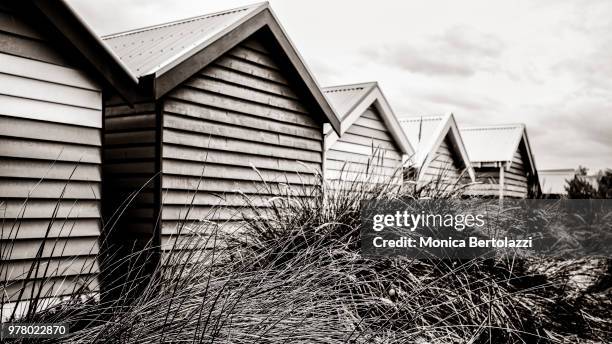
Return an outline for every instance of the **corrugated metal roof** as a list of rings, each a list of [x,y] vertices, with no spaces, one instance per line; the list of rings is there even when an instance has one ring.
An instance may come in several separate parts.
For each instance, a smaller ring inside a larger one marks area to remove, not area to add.
[[[328,100],[340,118],[343,119],[375,86],[376,88],[376,82],[370,82],[366,83],[328,87],[321,88]]]
[[[404,117],[399,119],[401,126],[409,140],[412,146],[416,151],[413,159],[415,164],[421,166],[425,160],[431,149],[431,146],[434,144],[445,124],[445,119],[448,116],[420,116],[418,117]]]
[[[354,122],[360,118],[366,109],[364,106],[375,105],[384,123],[401,150],[405,154],[413,154],[414,150],[402,129],[391,107],[379,86],[377,82],[367,82],[355,84],[345,85],[322,88],[323,93],[336,114],[341,119],[341,135],[352,126]],[[339,136],[328,137],[332,134],[329,128],[325,130],[326,140],[326,147],[332,145]]]
[[[267,7],[267,3],[256,4],[224,11],[167,23],[109,35],[102,37],[103,41],[112,48],[114,52],[136,77],[151,74],[180,59],[194,49],[198,49],[201,45],[222,35],[234,26],[242,22],[263,8]]]
[[[567,180],[571,180],[574,176],[577,170],[574,169],[555,169],[551,170],[539,170],[538,173],[539,178],[541,187],[544,194],[552,194],[561,195],[566,194],[565,187],[567,184]]]
[[[463,140],[471,162],[498,162],[511,161],[521,139],[525,129],[524,124],[510,124],[504,125],[465,128],[460,129]]]

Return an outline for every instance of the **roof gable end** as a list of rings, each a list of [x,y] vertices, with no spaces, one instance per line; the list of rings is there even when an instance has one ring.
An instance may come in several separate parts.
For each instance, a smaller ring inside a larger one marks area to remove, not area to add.
[[[328,87],[322,89],[334,109],[341,120],[340,129],[340,135],[327,129],[325,140],[325,150],[329,149],[363,114],[370,106],[374,106],[377,110],[389,132],[404,155],[410,155],[414,154],[414,150],[402,129],[390,105],[376,82],[369,82],[356,84]]]
[[[129,62],[131,73],[139,78],[139,85],[155,99],[160,98],[240,43],[255,34],[259,34],[275,47],[284,63],[294,77],[298,87],[302,90],[307,101],[318,108],[323,122],[329,122],[336,132],[340,132],[340,121],[327,101],[313,75],[282,27],[267,2],[229,10],[106,36],[103,39],[110,44],[120,58]]]
[[[453,114],[443,116],[431,116],[409,117],[400,118],[400,122],[403,129],[416,151],[413,162],[423,172],[433,160],[438,149],[447,136],[453,144],[452,147],[457,155],[459,160],[462,161],[471,180],[475,181],[475,175],[459,130]]]

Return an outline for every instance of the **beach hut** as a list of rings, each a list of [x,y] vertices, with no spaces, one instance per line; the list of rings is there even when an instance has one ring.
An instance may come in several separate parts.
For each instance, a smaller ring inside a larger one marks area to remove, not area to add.
[[[112,221],[114,241],[123,247],[127,244],[161,246],[163,252],[171,249],[179,236],[197,235],[198,224],[219,222],[230,223],[253,215],[245,200],[246,195],[252,204],[265,210],[271,197],[288,188],[303,195],[320,186],[320,179],[314,174],[322,172],[323,156],[323,125],[327,123],[338,132],[340,123],[314,78],[267,3],[263,3],[109,35],[102,38],[140,82],[138,92],[142,97],[131,106],[118,97],[109,97],[105,109],[105,145],[104,149],[105,211],[111,218],[117,209],[124,209],[122,218]],[[149,259],[155,265],[156,257]]]
[[[113,90],[119,94],[133,82],[112,55],[69,6],[61,1],[15,1],[0,3],[0,284],[0,298],[2,302],[2,319],[23,313],[31,299],[39,299],[37,307],[42,308],[61,297],[78,291],[95,293],[98,288],[98,241],[101,231],[101,167],[103,90]]]
[[[432,116],[404,117],[400,118],[400,124],[416,151],[414,155],[405,166],[405,178],[421,183],[441,182],[446,186],[452,186],[475,181],[475,175],[454,116],[450,114],[442,116]]]
[[[537,197],[540,193],[540,185],[537,172],[526,129],[525,124],[509,124],[507,125],[496,125],[479,127],[461,128],[461,132],[471,163],[475,170],[477,184],[470,187],[468,194],[478,196],[501,198],[507,197],[514,198],[530,198]]]
[[[345,181],[352,182],[365,181],[375,183],[391,182],[396,183],[401,183],[401,167],[404,160],[409,156],[413,154],[413,150],[390,106],[376,82],[329,87],[322,89],[341,120],[339,133],[328,127],[325,132],[325,179],[331,181]]]
[[[574,169],[545,169],[541,170],[538,170],[538,174],[543,196],[546,198],[560,198],[568,194],[565,188],[568,184],[568,181],[572,180],[576,174],[577,171]]]

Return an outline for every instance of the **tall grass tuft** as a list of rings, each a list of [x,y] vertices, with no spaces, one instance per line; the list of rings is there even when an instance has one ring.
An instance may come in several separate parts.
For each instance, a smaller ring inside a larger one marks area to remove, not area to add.
[[[75,299],[26,316],[28,321],[65,322],[71,324],[71,333],[60,341],[72,343],[214,343],[511,343],[560,343],[565,341],[604,342],[610,338],[609,302],[606,315],[597,312],[607,308],[603,294],[586,294],[581,298],[570,298],[564,284],[568,277],[547,275],[541,261],[515,260],[426,261],[401,258],[367,259],[359,254],[359,213],[362,201],[369,199],[393,199],[401,197],[427,197],[388,181],[382,183],[373,162],[358,178],[325,181],[321,175],[321,188],[267,186],[273,195],[265,208],[245,195],[245,202],[251,214],[238,228],[229,229],[229,223],[204,221],[185,223],[178,235],[171,246],[163,249],[162,261],[151,278],[136,296],[130,295],[130,303],[98,301],[79,302]],[[459,195],[446,189],[442,193],[451,198]],[[428,185],[430,191],[435,192],[435,185]]]

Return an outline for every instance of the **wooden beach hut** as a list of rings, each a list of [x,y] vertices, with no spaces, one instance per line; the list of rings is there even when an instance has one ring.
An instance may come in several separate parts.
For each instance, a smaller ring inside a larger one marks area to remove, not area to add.
[[[251,216],[251,211],[245,202],[245,195],[258,207],[265,209],[271,196],[288,189],[306,194],[320,184],[314,173],[321,173],[323,161],[323,124],[328,123],[339,132],[340,123],[314,78],[267,3],[263,3],[105,36],[104,40],[138,80],[141,98],[131,107],[118,97],[111,97],[106,101],[104,165],[106,213],[112,215],[116,209],[125,207],[124,200],[130,199],[122,217],[113,224],[117,242],[125,247],[125,243],[161,245],[162,251],[170,249],[179,235],[197,235],[197,222],[229,222]]]
[[[340,181],[357,182],[361,180],[374,183],[390,182],[401,183],[401,167],[404,160],[409,156],[413,154],[413,150],[398,121],[376,81],[367,83],[327,87],[323,90],[341,120],[339,133],[328,127],[325,133],[325,179],[331,181]]]
[[[537,197],[541,192],[538,176],[525,125],[521,124],[510,124],[506,125],[500,125],[465,128],[461,128],[461,133],[471,162],[475,170],[477,184],[469,188],[469,194],[477,196],[500,198],[508,197],[513,198],[530,198]]]
[[[475,175],[454,116],[450,115],[436,116],[400,117],[400,124],[416,151],[412,158],[405,164],[405,178],[421,183],[438,182],[451,186],[474,181]]]
[[[101,231],[101,163],[103,90],[123,90],[135,83],[109,51],[74,12],[62,1],[9,1],[0,3],[0,297],[2,305],[2,319],[22,315],[31,299],[39,299],[38,308],[44,307],[61,297],[78,291],[95,293],[98,288],[98,241]]]
[[[568,181],[572,180],[576,174],[576,169],[540,169],[538,172],[539,181],[542,189],[542,193],[545,198],[560,198],[567,195],[565,188],[568,184]]]

